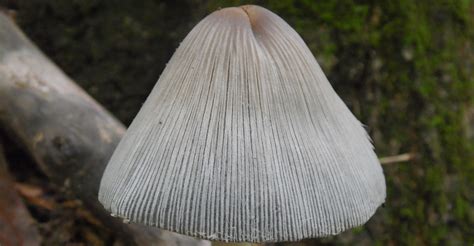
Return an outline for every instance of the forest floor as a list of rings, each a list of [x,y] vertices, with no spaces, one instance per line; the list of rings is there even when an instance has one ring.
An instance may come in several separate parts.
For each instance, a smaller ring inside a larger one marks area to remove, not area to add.
[[[84,207],[81,201],[73,198],[62,189],[56,186],[42,173],[31,159],[18,147],[4,140],[5,157],[8,171],[0,175],[0,190],[2,190],[2,200],[0,204],[0,241],[5,242],[5,246],[14,245],[30,245],[62,245],[119,245],[123,244],[115,237],[113,232],[107,228],[88,210]]]

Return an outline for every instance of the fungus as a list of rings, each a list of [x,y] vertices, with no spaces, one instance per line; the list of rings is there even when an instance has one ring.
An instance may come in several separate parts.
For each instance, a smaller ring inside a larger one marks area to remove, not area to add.
[[[297,33],[282,18],[257,5],[221,9],[209,15],[193,28],[176,51],[141,109],[113,154],[101,181],[99,199],[107,210],[127,220],[204,239],[237,242],[261,242],[294,241],[337,234],[349,228],[364,224],[385,200],[385,178],[366,131],[334,91],[311,52]]]

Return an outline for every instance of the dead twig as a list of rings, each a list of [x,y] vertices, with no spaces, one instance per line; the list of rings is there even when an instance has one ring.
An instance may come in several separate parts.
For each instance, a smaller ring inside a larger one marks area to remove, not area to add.
[[[393,156],[383,157],[379,159],[380,163],[384,165],[386,164],[390,164],[402,162],[406,162],[414,159],[415,157],[415,155],[411,153],[405,153],[403,154],[395,155]]]

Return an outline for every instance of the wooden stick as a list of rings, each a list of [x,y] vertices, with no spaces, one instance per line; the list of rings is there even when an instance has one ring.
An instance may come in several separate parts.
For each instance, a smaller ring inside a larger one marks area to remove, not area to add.
[[[394,163],[410,161],[410,160],[414,159],[414,155],[410,153],[406,153],[398,155],[385,157],[380,158],[379,160],[381,164],[390,164]]]
[[[101,177],[110,156],[124,133],[125,129],[123,125],[79,87],[30,42],[14,23],[4,14],[0,12],[0,126],[11,138],[20,143],[36,162],[44,173],[57,184],[83,201],[86,206],[102,221],[130,244],[141,245],[176,244],[183,241],[186,245],[193,245],[202,244],[202,241],[180,236],[148,227],[123,224],[121,220],[112,218],[97,200],[97,194]]]

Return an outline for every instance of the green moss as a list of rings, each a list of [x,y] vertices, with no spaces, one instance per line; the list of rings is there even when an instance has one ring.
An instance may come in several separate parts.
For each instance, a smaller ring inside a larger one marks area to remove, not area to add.
[[[378,211],[375,219],[368,223],[364,230],[371,234],[373,243],[384,245],[389,243],[414,245],[425,244],[439,245],[448,242],[474,242],[472,214],[474,209],[473,195],[469,195],[474,188],[474,153],[473,143],[467,137],[464,121],[466,111],[473,107],[474,87],[472,66],[474,57],[465,53],[474,39],[472,20],[474,6],[471,1],[444,0],[438,1],[413,1],[409,0],[393,1],[298,1],[287,0],[283,1],[259,1],[258,3],[277,13],[290,23],[301,35],[315,55],[338,93],[359,118],[368,125],[375,142],[378,154],[382,156],[406,152],[415,152],[419,158],[409,163],[397,164],[384,167],[387,178],[388,191],[387,208]],[[211,6],[226,7],[226,1],[211,1]],[[335,243],[344,242],[344,234],[328,241]],[[347,234],[364,234],[358,228]],[[231,5],[237,5],[246,1],[234,1]]]

